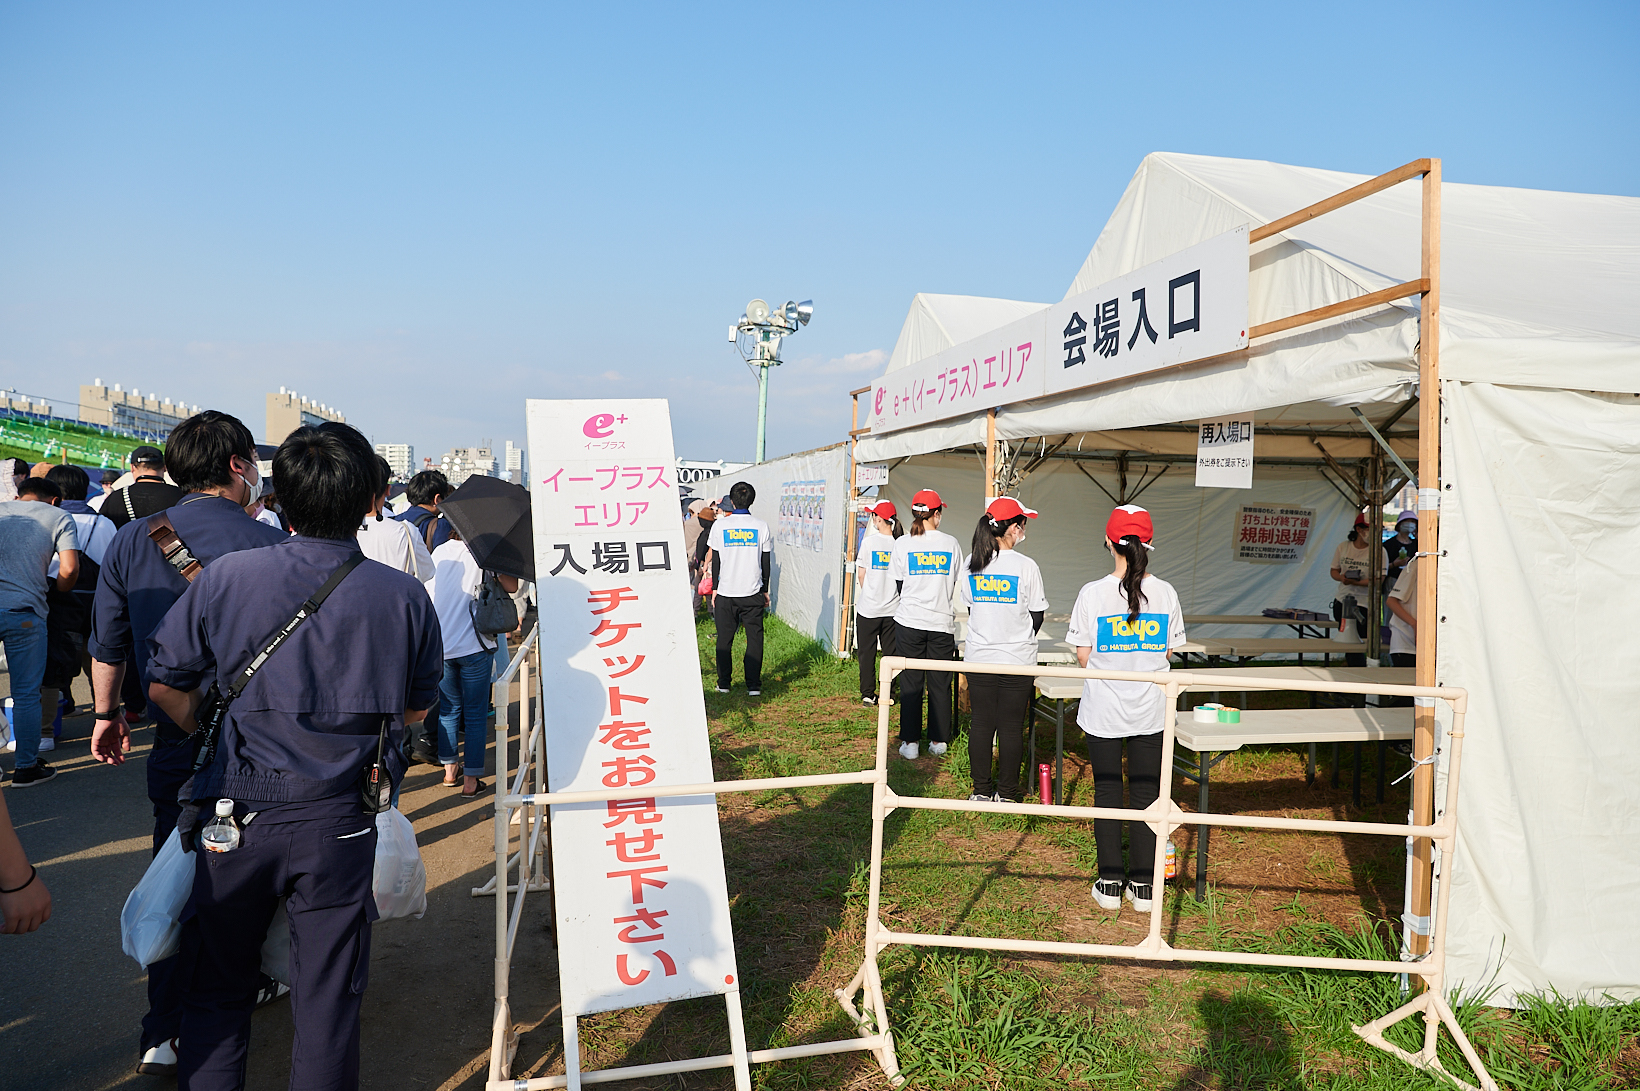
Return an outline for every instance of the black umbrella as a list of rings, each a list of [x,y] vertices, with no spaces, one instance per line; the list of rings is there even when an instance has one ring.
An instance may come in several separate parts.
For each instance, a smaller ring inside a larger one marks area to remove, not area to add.
[[[467,544],[479,567],[533,582],[535,578],[530,494],[525,488],[497,478],[475,475],[468,478],[440,504],[440,510]]]

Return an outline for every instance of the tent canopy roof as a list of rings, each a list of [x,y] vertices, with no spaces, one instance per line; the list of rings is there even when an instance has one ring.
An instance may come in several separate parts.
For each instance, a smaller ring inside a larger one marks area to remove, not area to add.
[[[891,372],[1049,306],[1043,303],[960,295],[918,293],[914,297],[886,370]]]

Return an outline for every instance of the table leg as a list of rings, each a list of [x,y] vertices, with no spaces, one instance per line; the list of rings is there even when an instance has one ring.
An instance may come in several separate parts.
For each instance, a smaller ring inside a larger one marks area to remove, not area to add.
[[[1209,825],[1198,826],[1196,861],[1196,899],[1204,902],[1206,893],[1208,855]],[[1197,754],[1198,774],[1198,811],[1205,814],[1209,808],[1209,788],[1210,766],[1208,753],[1204,751]]]
[[[1306,767],[1306,782],[1307,786],[1313,785],[1315,777],[1315,768],[1317,752],[1317,743],[1312,741],[1308,746],[1308,753]]]
[[[1332,769],[1331,786],[1335,789],[1339,787],[1340,777],[1340,744],[1335,742],[1332,746]]]
[[[1377,757],[1378,769],[1376,788],[1376,801],[1379,805],[1385,802],[1385,783],[1387,762],[1388,740],[1379,740],[1378,745]]]
[[[1022,782],[1025,799],[1037,798],[1036,742],[1037,706],[1039,695],[1033,692],[1029,710],[1029,725],[1028,754]]]
[[[1063,805],[1063,751],[1064,717],[1065,701],[1056,699],[1055,703],[1056,723],[1056,758],[1054,796],[1055,805]]]
[[[1353,747],[1352,802],[1357,809],[1361,806],[1362,745],[1363,744],[1356,742]]]

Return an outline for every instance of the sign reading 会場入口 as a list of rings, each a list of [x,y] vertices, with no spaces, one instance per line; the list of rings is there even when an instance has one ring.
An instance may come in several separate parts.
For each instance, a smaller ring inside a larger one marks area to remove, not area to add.
[[[873,386],[867,421],[873,435],[908,428],[1223,355],[1248,346],[1248,229],[1244,225],[882,377]]]
[[[1247,505],[1238,508],[1233,530],[1234,560],[1258,564],[1284,564],[1301,562],[1314,529],[1316,512],[1313,508]]]
[[[630,790],[618,800],[551,807],[554,885],[562,1003],[575,1016],[738,990],[715,796],[655,797],[644,792],[652,786],[705,783],[713,780],[679,507],[668,405],[665,400],[595,401],[528,400],[526,404],[539,613],[548,774],[550,791]]]

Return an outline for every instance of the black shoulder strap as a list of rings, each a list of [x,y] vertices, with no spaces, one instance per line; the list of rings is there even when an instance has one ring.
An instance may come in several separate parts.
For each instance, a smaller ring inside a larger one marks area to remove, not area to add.
[[[264,663],[291,634],[310,616],[317,611],[327,598],[349,573],[366,559],[362,552],[356,552],[334,571],[320,588],[303,603],[291,620],[287,622],[228,688],[227,697],[230,701],[238,697]]]

